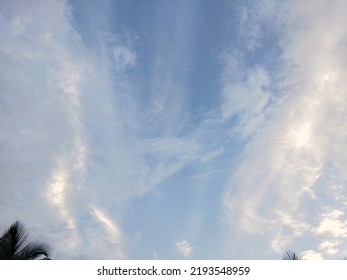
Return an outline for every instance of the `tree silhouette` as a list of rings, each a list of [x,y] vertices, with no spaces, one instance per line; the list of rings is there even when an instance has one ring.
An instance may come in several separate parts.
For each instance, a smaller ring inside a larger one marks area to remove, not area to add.
[[[49,254],[49,249],[46,243],[29,242],[25,227],[20,221],[16,221],[8,228],[0,238],[0,260],[23,260],[46,259],[50,259]]]
[[[289,250],[288,249],[282,257],[282,260],[303,260],[303,258],[298,255],[294,252]]]

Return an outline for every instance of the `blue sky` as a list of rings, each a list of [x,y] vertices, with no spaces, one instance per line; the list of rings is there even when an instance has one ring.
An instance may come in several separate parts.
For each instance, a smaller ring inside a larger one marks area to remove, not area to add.
[[[15,220],[20,219],[27,225],[33,239],[45,240],[52,245],[52,258],[57,259],[280,259],[286,249],[294,250],[308,258],[341,259],[347,255],[346,189],[347,179],[347,87],[346,80],[347,66],[346,47],[347,41],[346,0],[323,1],[134,1],[5,1],[0,2],[0,154],[0,228],[4,229]]]

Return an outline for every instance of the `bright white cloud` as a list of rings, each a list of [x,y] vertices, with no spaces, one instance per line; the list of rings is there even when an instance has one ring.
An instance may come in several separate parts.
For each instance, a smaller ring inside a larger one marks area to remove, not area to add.
[[[300,257],[305,260],[322,260],[323,258],[320,253],[316,252],[312,250],[307,250],[309,251],[305,251],[301,253]]]
[[[110,218],[106,216],[107,215],[100,210],[95,207],[91,207],[93,213],[98,220],[99,221],[101,222],[110,236],[112,241],[117,244],[118,243],[120,243],[120,238],[121,234],[120,231],[116,225],[112,222]]]
[[[334,238],[342,238],[347,237],[347,222],[344,221],[344,214],[342,211],[338,210],[332,210],[328,212],[323,214],[320,222],[318,227],[314,230],[317,235],[329,235]]]

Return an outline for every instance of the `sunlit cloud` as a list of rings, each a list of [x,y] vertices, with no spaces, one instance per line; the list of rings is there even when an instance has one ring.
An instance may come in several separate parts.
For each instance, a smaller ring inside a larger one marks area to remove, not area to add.
[[[113,243],[118,244],[120,243],[121,234],[120,230],[114,222],[108,217],[107,217],[105,213],[99,209],[95,207],[91,207],[92,211],[92,212],[96,218],[103,226],[107,232],[110,238]]]
[[[310,250],[302,252],[300,256],[301,256],[302,259],[307,260],[322,260],[323,258],[320,253],[316,252],[312,250]]]
[[[344,214],[342,211],[338,210],[333,210],[323,214],[320,222],[318,228],[316,228],[315,232],[320,235],[324,235],[324,234],[332,236],[334,238],[340,238],[347,237],[347,224],[344,220]]]

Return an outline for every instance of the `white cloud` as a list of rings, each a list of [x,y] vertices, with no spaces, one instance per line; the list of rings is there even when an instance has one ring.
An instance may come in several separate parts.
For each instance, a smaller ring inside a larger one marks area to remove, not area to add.
[[[316,252],[312,250],[307,250],[309,251],[305,251],[300,254],[300,258],[301,257],[305,260],[322,260],[323,258],[319,252]]]
[[[318,249],[326,254],[335,255],[338,253],[338,248],[341,243],[337,240],[325,240],[319,244],[319,248]]]
[[[162,49],[163,42],[156,42],[158,51],[154,51],[154,65],[148,69],[148,83],[144,86],[137,80],[134,86],[130,69],[138,65],[136,48],[125,40],[103,41],[103,32],[97,32],[92,37],[97,39],[95,50],[84,45],[83,34],[77,34],[71,20],[70,8],[65,1],[50,0],[19,4],[15,1],[3,1],[0,16],[0,34],[2,41],[0,48],[0,113],[0,140],[4,148],[0,152],[0,205],[4,227],[19,217],[32,228],[36,226],[42,233],[42,238],[55,245],[53,258],[126,258],[126,237],[118,223],[129,200],[149,192],[173,175],[192,163],[204,164],[225,154],[227,148],[219,143],[230,136],[250,140],[228,184],[223,204],[227,221],[245,238],[254,235],[261,238],[267,246],[278,252],[301,238],[312,238],[316,251],[333,256],[339,253],[345,244],[345,225],[341,216],[333,216],[335,209],[344,210],[347,204],[347,196],[345,192],[347,160],[346,110],[347,106],[345,74],[346,56],[344,49],[346,40],[345,3],[338,1],[321,1],[312,8],[309,2],[298,1],[296,5],[284,4],[279,6],[266,0],[254,8],[242,11],[244,28],[240,32],[241,37],[246,36],[245,44],[247,51],[251,52],[262,46],[264,33],[262,22],[277,14],[274,18],[275,32],[279,30],[280,63],[275,87],[273,72],[262,64],[248,66],[244,55],[239,57],[232,52],[225,56],[222,79],[222,104],[220,111],[213,109],[199,125],[189,125],[189,118],[185,112],[188,106],[186,73],[180,65],[192,55],[192,50]],[[182,35],[184,25],[177,25],[174,34],[164,38],[166,46],[177,39],[194,41],[193,32]],[[193,248],[186,240],[179,240],[175,245],[182,256],[189,257]],[[327,214],[320,203],[332,206]],[[203,174],[219,173],[212,169]],[[312,226],[312,220],[320,222]],[[229,239],[234,235],[227,233]]]
[[[109,235],[110,238],[113,243],[118,244],[120,243],[121,234],[120,230],[114,222],[101,210],[95,207],[90,206],[94,215],[101,224],[102,224]]]
[[[344,214],[342,211],[338,210],[333,210],[331,211],[326,212],[328,213],[323,213],[319,225],[314,231],[317,235],[326,235],[330,236],[334,238],[342,238],[347,237],[347,222],[344,221]]]
[[[175,69],[171,64],[161,64],[149,74],[154,91],[148,108],[137,100],[137,85],[131,87],[129,69],[137,64],[136,50],[126,42],[104,38],[99,26],[93,26],[93,30],[101,31],[90,36],[97,41],[93,47],[85,45],[83,39],[85,35],[76,33],[70,13],[71,9],[67,2],[54,0],[20,4],[15,1],[5,1],[0,12],[0,32],[3,42],[0,47],[0,82],[1,86],[0,105],[0,141],[6,148],[1,150],[0,165],[0,180],[1,186],[0,211],[5,218],[1,226],[5,227],[19,217],[31,228],[35,225],[42,234],[41,238],[52,244],[53,258],[87,259],[124,258],[126,250],[124,245],[127,241],[121,233],[121,225],[116,223],[129,200],[147,193],[162,182],[192,162],[200,160],[208,151],[202,150],[200,140],[194,133],[177,136],[177,131],[181,131],[184,108],[184,91],[177,99],[177,90],[186,88],[182,77],[175,81],[170,78]],[[165,53],[160,53],[158,60],[165,59]],[[148,115],[153,117],[150,123]]]
[[[182,256],[186,258],[190,256],[193,250],[193,248],[191,244],[189,244],[189,242],[185,240],[178,240],[175,244],[176,248]]]
[[[93,201],[93,189],[86,186],[85,181],[90,163],[90,144],[87,140],[86,125],[86,114],[91,107],[86,100],[93,103],[93,86],[97,85],[96,80],[103,85],[99,89],[105,89],[110,83],[103,76],[105,70],[100,62],[83,46],[70,22],[69,7],[65,1],[50,1],[23,3],[9,1],[2,3],[0,32],[4,42],[0,47],[1,69],[1,119],[0,123],[1,131],[0,140],[7,147],[2,152],[1,163],[1,191],[4,195],[4,203],[0,203],[1,213],[8,213],[4,227],[18,219],[26,223],[29,228],[40,228],[41,238],[52,244],[52,258],[102,258],[102,251],[109,247],[107,243],[94,254],[86,244],[87,235],[97,234],[80,223],[79,216],[89,212],[85,200]],[[121,248],[113,252],[121,257]]]
[[[347,168],[346,155],[346,129],[345,118],[347,105],[346,84],[344,77],[347,72],[346,66],[345,43],[347,28],[341,11],[347,7],[344,1],[322,1],[311,10],[312,3],[297,1],[298,5],[287,2],[278,10],[279,17],[274,21],[280,29],[279,38],[282,54],[279,61],[281,66],[280,75],[282,80],[277,89],[282,96],[276,103],[269,104],[269,113],[262,126],[248,145],[243,157],[230,180],[224,202],[227,217],[234,228],[238,228],[246,235],[261,234],[273,249],[278,251],[301,239],[310,238],[310,245],[320,251],[322,255],[342,252],[342,243],[333,250],[331,245],[335,237],[345,238],[345,224],[337,218],[323,218],[318,227],[313,224],[325,211],[323,207],[330,204],[333,208],[343,207],[345,199],[342,190],[339,194],[340,202],[328,202],[325,197],[330,185],[346,180],[346,176],[341,170]],[[247,106],[242,96],[237,96],[237,88],[229,91],[236,99],[229,104],[238,104],[233,107],[227,103],[225,112],[240,111]],[[256,107],[250,107],[253,103],[251,97],[254,92],[263,93],[259,88],[260,83],[243,94],[248,95],[250,116],[264,109],[263,103],[259,101],[260,110]],[[325,235],[324,243],[319,244],[322,240],[314,235],[318,232]],[[250,84],[246,78],[243,86]],[[330,15],[336,10],[336,17]],[[333,212],[328,215],[337,214]]]
[[[235,72],[243,70],[241,69],[227,69],[230,67],[235,67],[227,63],[224,70],[223,87],[222,95],[224,99],[222,107],[222,112],[224,121],[235,117],[238,121],[238,124],[235,130],[244,137],[251,135],[260,127],[265,120],[266,116],[265,110],[269,102],[270,94],[266,89],[269,84],[269,78],[265,69],[259,66],[249,70],[243,75],[238,74],[237,76],[242,76],[235,79]],[[227,55],[226,60],[235,60]]]
[[[215,150],[210,152],[211,153],[208,153],[202,157],[201,161],[203,162],[207,162],[223,154],[224,150],[223,148],[219,148]]]

